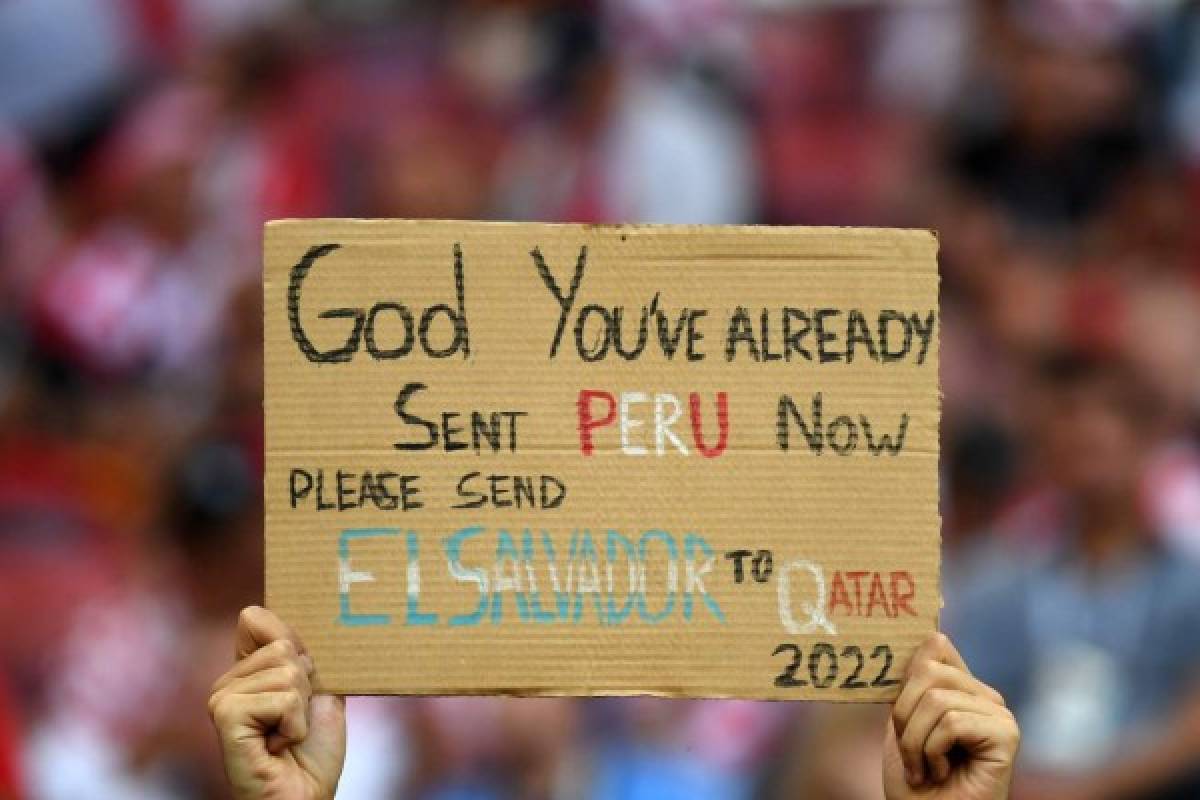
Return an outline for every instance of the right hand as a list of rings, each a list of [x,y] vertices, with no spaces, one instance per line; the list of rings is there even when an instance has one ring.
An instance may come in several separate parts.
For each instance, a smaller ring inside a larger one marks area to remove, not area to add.
[[[297,636],[277,615],[259,606],[245,608],[239,616],[236,640],[237,663],[214,683],[208,707],[218,733],[226,772],[236,800],[332,800],[345,759],[346,735],[344,699],[333,695],[312,695],[313,664]]]

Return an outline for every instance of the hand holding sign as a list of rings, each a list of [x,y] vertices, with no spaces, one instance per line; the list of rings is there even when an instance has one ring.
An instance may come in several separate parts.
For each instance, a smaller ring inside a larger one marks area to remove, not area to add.
[[[916,798],[938,800],[1007,800],[1020,737],[1015,720],[999,693],[973,677],[952,643],[939,633],[927,639],[914,654],[900,694],[895,703],[886,734],[883,770],[885,793],[889,800]]]
[[[208,707],[220,739],[226,772],[238,800],[279,797],[309,800],[332,798],[342,769],[346,748],[346,727],[343,698],[330,695],[313,695],[311,687],[312,662],[295,633],[273,613],[259,607],[248,607],[239,616],[237,632],[237,663],[214,683]]]

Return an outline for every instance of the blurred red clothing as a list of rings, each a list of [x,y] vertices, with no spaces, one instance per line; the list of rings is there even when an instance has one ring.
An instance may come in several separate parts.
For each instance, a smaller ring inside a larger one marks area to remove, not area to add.
[[[15,707],[3,675],[0,673],[0,800],[18,800],[23,797],[18,766],[18,755],[20,750]]]

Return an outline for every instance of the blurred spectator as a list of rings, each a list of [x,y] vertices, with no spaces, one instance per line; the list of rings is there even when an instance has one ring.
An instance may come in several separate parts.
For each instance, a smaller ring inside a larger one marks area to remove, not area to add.
[[[412,724],[416,738],[409,795],[444,800],[500,800],[504,798],[551,798],[576,794],[583,788],[574,784],[577,776],[570,771],[574,747],[578,737],[578,709],[572,701],[556,698],[523,699],[462,697],[421,699],[413,710]]]
[[[159,534],[148,539],[130,582],[91,599],[76,615],[56,664],[56,677],[48,691],[45,718],[34,736],[30,778],[37,796],[46,798],[209,797],[221,792],[225,780],[215,743],[205,729],[206,697],[212,674],[228,661],[227,620],[261,591],[261,551],[256,541],[261,525],[261,497],[255,486],[253,465],[242,450],[232,443],[216,441],[196,444],[173,468],[164,490],[169,498],[163,519],[155,522]]]
[[[558,110],[517,133],[517,146],[501,170],[499,215],[521,219],[687,223],[742,222],[752,219],[755,178],[747,133],[720,87],[704,81],[673,47],[672,40],[655,40],[651,55],[637,51],[622,60],[609,48],[598,20],[569,12],[554,17],[549,92]],[[645,34],[650,17],[669,26],[668,18],[689,16],[699,36],[706,25],[724,25],[722,14],[699,14],[687,5],[628,4],[625,26]]]
[[[883,740],[880,733],[888,722],[887,713],[881,709],[872,707],[829,706],[820,708],[810,717],[806,717],[793,733],[788,752],[794,757],[778,764],[779,773],[772,776],[771,785],[762,796],[775,800],[802,798],[806,800],[883,800],[883,787],[878,775],[878,766],[883,756]]]
[[[112,90],[117,83],[130,78],[135,59],[136,34],[121,2],[94,3],[87,0],[15,0],[0,5],[0,115],[7,124],[15,124],[43,136],[58,134],[81,121],[97,100],[97,95]]]
[[[1171,556],[1145,512],[1141,478],[1153,440],[1148,434],[1157,410],[1144,386],[1118,362],[1068,352],[1048,358],[1038,373],[1035,447],[1051,484],[1060,492],[1058,516],[1038,557],[1025,555],[1012,562],[996,557],[977,567],[962,595],[953,599],[949,619],[957,643],[977,674],[1007,697],[1022,726],[1027,774],[1050,776],[1044,796],[1089,796],[1101,786],[1121,797],[1146,797],[1194,771],[1200,703],[1200,639],[1185,633],[1200,627],[1200,567]],[[1200,788],[1189,775],[1188,797]]]
[[[1133,32],[1121,3],[1102,2],[1091,6],[1071,0],[1032,0],[1012,3],[1013,9],[999,20],[997,64],[980,78],[983,86],[968,97],[976,103],[967,113],[950,152],[957,175],[999,207],[1017,227],[1031,236],[1056,239],[1065,235],[1103,202],[1122,173],[1148,147],[1140,105],[1146,101],[1135,61],[1127,56]]]
[[[742,701],[667,701],[645,697],[618,701],[621,713],[620,727],[610,732],[605,745],[598,749],[593,765],[594,781],[590,796],[604,800],[662,798],[666,800],[689,798],[749,798],[756,787],[754,779],[777,753],[777,741],[787,719],[779,706]]]

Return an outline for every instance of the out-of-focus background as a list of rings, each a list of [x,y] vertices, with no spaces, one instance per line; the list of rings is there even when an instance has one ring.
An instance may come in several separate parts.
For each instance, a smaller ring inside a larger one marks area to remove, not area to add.
[[[0,4],[0,799],[208,798],[226,796],[204,701],[211,681],[229,664],[234,613],[261,594],[261,224],[269,218],[313,215],[587,221],[881,225],[936,227],[942,243],[943,498],[946,624],[979,676],[1003,689],[1026,731],[1017,798],[1200,798],[1200,106],[1200,3],[1157,0],[937,0],[857,3],[774,0],[474,0],[6,0]],[[461,699],[354,699],[343,798],[880,798],[879,759],[886,709],[736,702]]]

